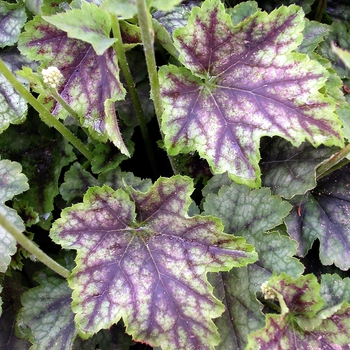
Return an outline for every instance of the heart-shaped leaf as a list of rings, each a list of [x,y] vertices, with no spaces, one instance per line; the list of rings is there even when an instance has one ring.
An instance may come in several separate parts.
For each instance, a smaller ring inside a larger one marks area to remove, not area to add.
[[[175,176],[169,179],[161,178],[145,193],[138,192],[129,187],[129,194],[120,189],[115,191],[108,187],[96,187],[89,189],[84,198],[84,203],[74,205],[64,210],[61,218],[54,223],[51,233],[52,239],[67,249],[76,249],[78,253],[76,261],[77,265],[69,279],[70,286],[74,289],[72,305],[78,327],[84,331],[92,334],[103,328],[108,328],[122,317],[126,326],[126,331],[135,339],[168,349],[186,349],[191,348],[210,349],[219,342],[219,337],[215,326],[211,319],[220,315],[224,310],[223,306],[212,294],[212,288],[207,281],[206,272],[228,270],[235,266],[243,266],[256,260],[256,255],[251,246],[246,244],[244,239],[224,234],[220,220],[216,218],[198,216],[188,217],[186,213],[191,201],[190,194],[194,189],[189,177]]]
[[[194,8],[186,27],[175,30],[174,35],[175,45],[180,53],[180,60],[186,67],[178,67],[171,65],[161,67],[159,74],[161,89],[165,111],[162,120],[162,129],[165,135],[165,145],[171,155],[196,151],[207,160],[215,174],[227,171],[233,180],[253,186],[260,186],[259,151],[259,141],[262,136],[278,135],[298,146],[306,139],[315,146],[322,144],[343,146],[340,120],[334,113],[334,101],[318,91],[324,86],[328,73],[318,62],[310,60],[307,55],[291,52],[302,42],[303,36],[304,19],[302,10],[298,6],[282,7],[269,14],[259,11],[249,17],[238,25],[234,26],[222,3],[217,0],[206,0],[200,8]]]

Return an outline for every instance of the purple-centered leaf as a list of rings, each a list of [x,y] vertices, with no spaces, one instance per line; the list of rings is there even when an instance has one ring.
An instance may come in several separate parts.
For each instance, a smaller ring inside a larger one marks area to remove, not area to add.
[[[102,188],[96,187],[89,189],[84,198],[84,203],[74,205],[64,210],[61,218],[54,223],[51,234],[54,241],[61,244],[65,249],[77,249],[77,265],[69,279],[70,286],[74,289],[72,306],[75,313],[78,326],[85,332],[95,333],[102,328],[108,328],[122,317],[126,326],[126,331],[135,339],[168,349],[210,349],[219,342],[219,336],[211,319],[220,315],[223,311],[223,306],[212,294],[212,288],[206,278],[206,273],[212,271],[229,270],[234,266],[243,266],[256,260],[256,255],[251,246],[246,244],[244,239],[224,234],[222,224],[218,218],[200,216],[188,217],[186,213],[191,201],[190,196],[193,186],[189,177],[175,176],[169,179],[161,178],[144,194],[128,187],[129,195],[121,189],[114,191],[106,186]]]
[[[208,161],[214,173],[222,173],[228,171],[232,179],[253,186],[260,185],[258,162],[260,158],[258,151],[260,137],[277,135],[285,138],[298,147],[305,139],[315,146],[322,144],[329,145],[343,145],[341,124],[334,112],[334,101],[319,92],[327,78],[328,73],[318,62],[310,60],[306,55],[292,52],[301,42],[304,23],[303,13],[298,6],[282,7],[269,14],[259,11],[234,27],[220,0],[206,0],[200,8],[193,8],[187,27],[177,29],[174,33],[175,46],[180,53],[180,60],[186,67],[177,67],[170,65],[161,67],[159,75],[164,107],[162,126],[165,137],[165,145],[171,155],[195,151]]]
[[[56,28],[52,25],[44,21],[39,16],[27,23],[19,41],[19,47],[22,53],[31,59],[44,61],[46,66],[55,66],[59,68],[64,77],[63,81],[58,90],[59,94],[77,113],[83,126],[87,127],[94,137],[104,142],[111,140],[124,154],[129,155],[120,133],[113,104],[114,101],[124,98],[125,90],[119,80],[119,70],[114,50],[110,48],[98,57],[91,44],[75,39],[68,38],[67,33]],[[41,100],[51,109],[53,114],[61,118],[67,117],[67,113],[58,103],[45,96],[41,96]]]
[[[249,335],[249,342],[247,348],[249,350],[262,349],[260,350],[283,349],[344,349],[339,346],[348,346],[350,339],[350,309],[349,304],[345,302],[327,310],[321,310],[323,301],[320,295],[320,287],[315,276],[311,275],[301,276],[294,280],[286,274],[278,276],[274,276],[268,281],[268,286],[276,295],[279,301],[281,308],[281,315],[267,315],[265,328]]]

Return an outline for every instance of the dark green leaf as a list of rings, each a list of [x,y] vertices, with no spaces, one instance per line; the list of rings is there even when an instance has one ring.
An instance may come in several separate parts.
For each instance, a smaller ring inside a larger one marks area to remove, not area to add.
[[[308,193],[302,198],[300,203],[296,205],[289,216],[285,219],[290,236],[299,243],[298,250],[298,256],[305,256],[315,239],[319,239],[320,243],[320,256],[321,262],[325,265],[329,265],[334,264],[342,270],[348,270],[350,266],[350,189],[349,185],[350,179],[350,164],[321,179],[315,189]]]
[[[316,167],[340,150],[335,147],[326,147],[322,146],[315,148],[310,144],[306,142],[301,145],[297,148],[285,140],[280,138],[274,138],[263,145],[263,158],[260,164],[263,175],[262,180],[263,185],[271,188],[272,192],[287,198],[291,198],[296,195],[303,194],[316,186]]]

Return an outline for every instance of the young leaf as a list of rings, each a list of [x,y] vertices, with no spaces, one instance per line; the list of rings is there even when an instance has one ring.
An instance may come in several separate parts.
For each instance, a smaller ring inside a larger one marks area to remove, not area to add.
[[[0,47],[2,48],[15,44],[17,41],[21,31],[21,29],[25,23],[27,18],[24,6],[19,4],[12,4],[4,1],[0,1]]]
[[[191,201],[190,197],[193,187],[189,178],[180,176],[175,176],[169,179],[161,178],[145,193],[138,192],[129,187],[130,196],[121,189],[114,191],[108,187],[89,189],[84,198],[84,202],[63,210],[62,217],[55,222],[50,233],[53,240],[67,249],[76,249],[78,253],[76,261],[77,265],[69,279],[69,284],[74,291],[72,305],[78,327],[91,335],[102,328],[108,328],[122,317],[126,326],[126,331],[135,339],[168,349],[186,349],[191,348],[212,349],[219,341],[218,333],[211,319],[220,315],[223,311],[223,306],[212,294],[212,288],[206,280],[206,272],[228,270],[235,266],[243,266],[256,260],[256,255],[251,246],[246,244],[243,238],[239,238],[223,233],[221,221],[217,218],[196,216],[189,218],[186,213]]]
[[[165,111],[162,120],[162,129],[165,135],[165,145],[171,155],[196,151],[207,160],[214,173],[222,173],[228,171],[230,177],[238,182],[254,186],[260,186],[259,153],[259,141],[262,136],[278,135],[298,146],[306,139],[315,146],[322,144],[343,146],[340,120],[334,113],[334,101],[319,92],[327,78],[327,71],[318,62],[310,60],[306,55],[292,52],[301,42],[304,23],[303,12],[296,6],[282,7],[269,14],[259,11],[234,27],[230,18],[225,12],[223,4],[217,0],[206,0],[200,8],[193,8],[187,27],[177,29],[174,33],[175,45],[180,53],[180,60],[186,67],[177,67],[170,65],[161,67],[159,74]]]
[[[302,276],[294,280],[285,274],[272,277],[267,286],[276,294],[282,310],[281,315],[267,315],[265,328],[250,335],[247,350],[266,349],[336,349],[343,345],[347,345],[350,340],[350,304],[344,303],[335,308],[326,315],[324,312],[320,311],[323,301],[319,294],[320,287],[315,276],[313,275]]]
[[[20,36],[19,45],[21,52],[31,59],[44,61],[46,65],[56,66],[64,76],[64,80],[58,90],[61,96],[79,116],[82,125],[88,128],[94,137],[105,143],[109,138],[124,154],[130,155],[121,137],[115,113],[115,109],[111,107],[111,102],[124,98],[125,90],[119,80],[119,70],[114,50],[110,48],[99,57],[90,44],[74,39],[68,38],[66,33],[43,21],[39,16],[25,25],[25,32]],[[41,94],[41,100],[51,109],[53,114],[65,119],[68,113],[57,103]]]
[[[325,265],[329,265],[334,264],[342,270],[348,270],[350,267],[350,221],[349,217],[350,205],[350,191],[349,187],[350,175],[349,176],[350,166],[347,165],[327,176],[321,179],[315,189],[305,195],[300,204],[295,207],[291,213],[285,220],[290,236],[299,243],[298,250],[298,256],[305,256],[315,239],[319,238],[320,244],[320,260]]]
[[[30,340],[33,344],[33,348],[59,350],[63,349],[70,350],[74,340],[78,333],[77,329],[74,322],[74,314],[71,308],[71,291],[68,285],[67,281],[54,276],[48,276],[42,272],[37,276],[36,280],[40,285],[24,293],[22,297],[22,303],[23,307],[18,314],[17,322],[21,327],[28,326],[31,331]]]
[[[43,16],[44,20],[52,24],[59,29],[67,32],[69,38],[79,39],[92,45],[97,55],[102,55],[108,48],[112,46],[116,39],[110,38],[111,24],[111,19],[109,13],[103,10],[95,4],[83,1],[80,9],[74,9],[51,16]]]
[[[11,199],[16,195],[28,190],[29,186],[27,182],[27,177],[22,172],[22,167],[19,163],[6,160],[0,160],[0,213],[5,216],[10,223],[11,223],[22,232],[25,228],[22,220],[19,216],[16,211],[5,205],[5,202]],[[0,225],[0,272],[2,273],[6,272],[7,268],[11,261],[11,257],[16,251],[16,240]]]

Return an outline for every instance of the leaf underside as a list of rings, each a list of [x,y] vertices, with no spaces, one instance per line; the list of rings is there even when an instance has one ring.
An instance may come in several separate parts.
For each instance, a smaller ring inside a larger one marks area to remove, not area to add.
[[[114,191],[108,187],[90,189],[84,197],[84,203],[74,205],[69,209],[65,209],[61,219],[56,221],[51,232],[51,237],[65,248],[78,250],[77,265],[68,281],[73,291],[73,311],[77,314],[76,321],[80,329],[90,334],[95,333],[102,328],[108,328],[122,317],[126,326],[126,331],[135,339],[168,349],[210,349],[219,342],[219,337],[211,318],[219,316],[223,311],[223,306],[212,294],[212,288],[207,281],[205,275],[209,271],[227,270],[235,266],[243,266],[256,260],[256,255],[243,239],[222,233],[222,225],[219,219],[196,216],[189,218],[186,214],[190,201],[189,193],[194,189],[190,181],[187,177],[176,176],[170,179],[160,178],[145,194],[129,188],[130,195],[121,189]]]
[[[192,151],[198,151],[201,156],[206,159],[215,173],[221,173],[228,171],[230,177],[236,181],[253,186],[260,186],[259,153],[260,137],[278,135],[288,140],[296,146],[307,140],[316,147],[321,144],[342,146],[341,124],[334,112],[334,104],[331,99],[323,95],[318,90],[326,83],[327,71],[318,63],[309,59],[306,55],[292,52],[301,43],[304,20],[302,11],[296,6],[282,7],[269,14],[259,11],[234,27],[221,2],[214,0],[208,0],[199,8],[193,8],[187,27],[177,29],[174,33],[175,45],[180,53],[180,60],[185,67],[161,66],[159,74],[162,96],[165,109],[162,122],[162,128],[165,134],[165,144],[170,154],[186,153]]]

